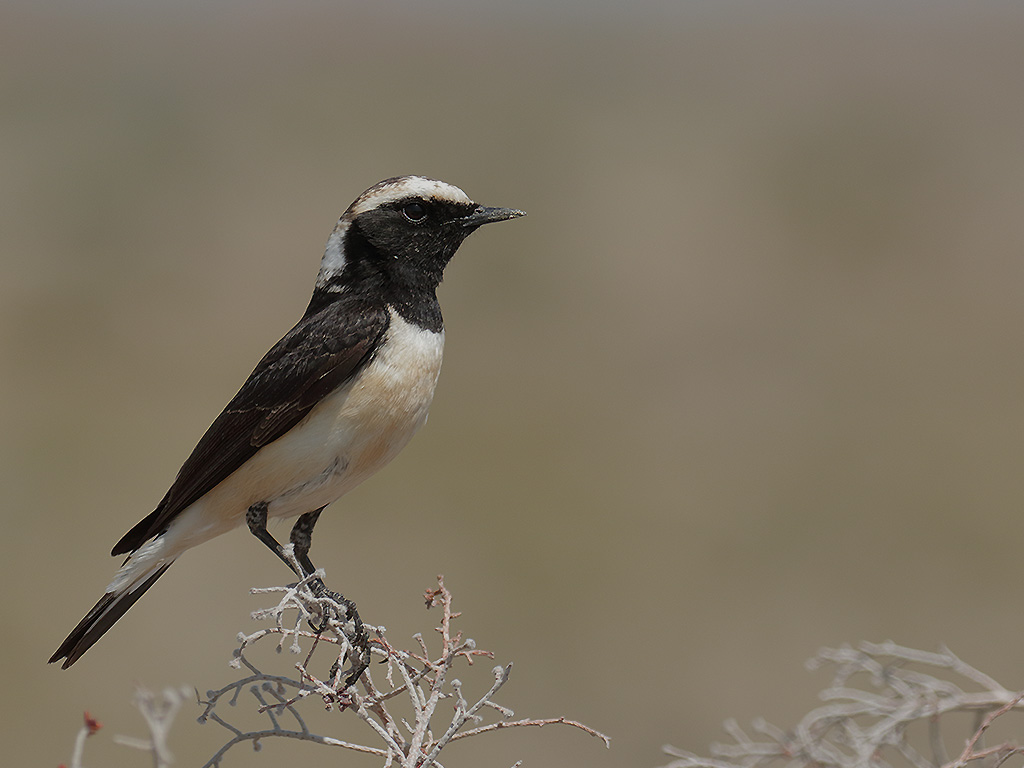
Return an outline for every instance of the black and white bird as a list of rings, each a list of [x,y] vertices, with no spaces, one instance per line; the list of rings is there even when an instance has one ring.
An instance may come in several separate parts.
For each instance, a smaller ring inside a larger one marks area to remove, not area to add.
[[[298,518],[289,536],[303,577],[314,573],[308,554],[312,530],[323,509],[391,461],[425,422],[441,366],[444,332],[436,291],[445,268],[465,238],[482,225],[523,216],[522,211],[476,205],[460,188],[419,175],[386,179],[363,192],[343,214],[329,238],[310,302],[302,318],[264,357],[198,443],[155,510],[128,531],[112,549],[112,555],[129,555],[104,594],[49,659],[67,668],[80,658],[184,552],[243,523],[287,564],[284,549],[266,529],[267,518]]]

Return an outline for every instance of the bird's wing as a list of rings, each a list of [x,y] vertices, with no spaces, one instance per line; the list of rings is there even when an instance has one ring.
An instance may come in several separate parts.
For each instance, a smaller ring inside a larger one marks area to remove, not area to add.
[[[358,372],[372,356],[387,330],[389,318],[386,308],[341,299],[304,318],[266,354],[234,397],[205,433],[179,471],[177,477],[157,508],[122,537],[112,550],[113,555],[131,552],[164,530],[172,519],[239,468],[263,446],[277,439],[299,422],[319,401]]]

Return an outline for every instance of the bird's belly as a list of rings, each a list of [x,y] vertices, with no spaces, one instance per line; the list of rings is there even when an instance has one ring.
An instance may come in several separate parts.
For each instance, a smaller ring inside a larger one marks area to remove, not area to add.
[[[393,314],[386,341],[356,379],[334,391],[312,409],[302,421],[278,439],[260,449],[250,460],[200,500],[204,518],[216,527],[231,528],[241,523],[249,506],[266,501],[270,517],[290,517],[310,512],[334,501],[388,463],[402,449],[426,420],[440,370],[444,335],[417,328]]]
[[[382,468],[396,456],[425,422],[433,393],[433,386],[390,391],[386,388],[370,386],[372,382],[364,378],[352,389],[335,393],[315,408],[297,428],[260,451],[261,464],[267,467],[267,482],[258,484],[265,489],[256,494],[269,503],[268,514],[272,517],[288,517],[301,514],[331,503]]]

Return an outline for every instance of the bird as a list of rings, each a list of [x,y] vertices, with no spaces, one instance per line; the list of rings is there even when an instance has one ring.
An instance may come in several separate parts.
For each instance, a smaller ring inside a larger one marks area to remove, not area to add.
[[[441,367],[445,331],[436,291],[447,265],[465,239],[482,225],[524,216],[522,210],[478,205],[456,186],[425,176],[409,175],[385,179],[365,190],[345,211],[329,236],[309,304],[301,318],[266,354],[190,453],[160,503],[115,544],[110,554],[127,556],[103,595],[49,658],[66,670],[91,648],[184,552],[243,524],[301,577],[312,577],[315,570],[308,554],[314,527],[324,508],[389,463],[425,423]],[[289,537],[294,557],[267,531],[267,519],[296,518]]]

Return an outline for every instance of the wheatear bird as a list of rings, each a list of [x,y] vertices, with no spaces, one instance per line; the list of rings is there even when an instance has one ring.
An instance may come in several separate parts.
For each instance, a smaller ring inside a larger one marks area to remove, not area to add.
[[[198,443],[157,508],[125,534],[112,550],[112,555],[129,554],[105,593],[49,659],[67,668],[80,658],[185,551],[246,522],[251,532],[288,564],[283,548],[266,529],[266,519],[299,517],[289,535],[302,577],[315,571],[308,555],[312,531],[322,509],[390,462],[425,422],[441,366],[444,332],[436,290],[446,266],[466,237],[482,225],[522,216],[522,211],[476,205],[459,187],[416,175],[384,180],[361,194],[343,214],[329,238],[310,303],[300,321],[265,356]]]

